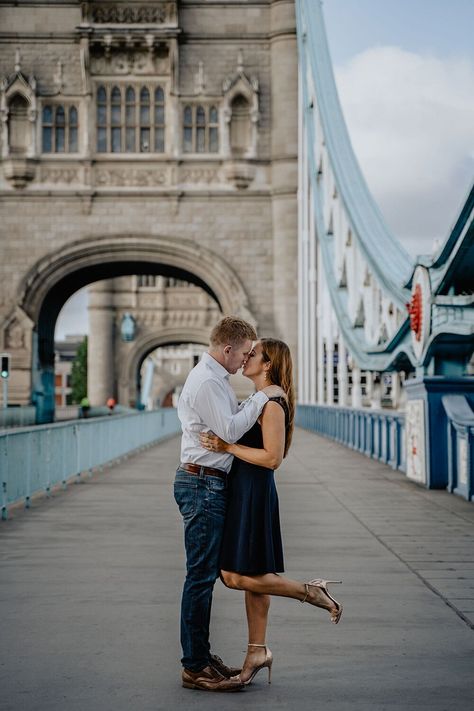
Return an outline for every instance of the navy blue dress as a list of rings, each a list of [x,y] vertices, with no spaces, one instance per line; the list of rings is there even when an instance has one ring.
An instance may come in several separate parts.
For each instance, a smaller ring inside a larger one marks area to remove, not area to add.
[[[284,572],[283,552],[280,525],[278,495],[276,489],[273,470],[263,467],[251,464],[235,457],[228,478],[228,502],[221,555],[220,567],[224,570],[249,575]],[[239,440],[239,444],[259,449],[263,448],[263,439],[260,425],[257,421],[250,430]],[[270,398],[280,403],[285,411],[285,419],[287,419],[286,401],[282,398]]]

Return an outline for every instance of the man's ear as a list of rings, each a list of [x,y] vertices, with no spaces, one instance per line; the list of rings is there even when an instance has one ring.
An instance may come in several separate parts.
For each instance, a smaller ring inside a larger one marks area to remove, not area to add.
[[[230,345],[226,345],[223,350],[224,354],[228,356],[232,349],[232,346]]]

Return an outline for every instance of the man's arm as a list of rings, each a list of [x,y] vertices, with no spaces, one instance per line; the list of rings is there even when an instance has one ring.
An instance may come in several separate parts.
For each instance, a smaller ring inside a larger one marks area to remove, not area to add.
[[[223,440],[230,443],[235,443],[247,431],[251,428],[258,418],[264,406],[268,401],[267,395],[262,392],[257,392],[247,400],[242,408],[237,413],[233,414],[226,394],[218,383],[212,380],[206,380],[200,387],[195,397],[193,406],[205,424],[209,428]]]

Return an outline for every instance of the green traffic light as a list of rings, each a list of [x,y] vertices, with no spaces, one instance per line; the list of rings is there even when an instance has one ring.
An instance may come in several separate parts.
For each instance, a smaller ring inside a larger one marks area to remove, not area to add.
[[[0,375],[2,379],[7,379],[9,376],[9,369],[10,371],[9,364],[9,357],[4,354],[1,354],[0,365],[1,370],[0,371]]]

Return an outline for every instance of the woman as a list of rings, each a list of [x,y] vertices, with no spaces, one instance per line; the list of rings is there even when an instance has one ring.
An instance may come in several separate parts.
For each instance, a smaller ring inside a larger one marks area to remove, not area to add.
[[[252,380],[258,391],[271,384],[281,386],[281,396],[270,400],[265,407],[259,420],[236,444],[228,444],[211,433],[202,433],[201,444],[210,451],[225,451],[235,455],[229,478],[229,500],[221,556],[221,578],[226,586],[245,591],[245,598],[249,637],[248,650],[240,676],[243,684],[249,684],[260,669],[268,668],[270,684],[273,657],[265,642],[270,596],[275,595],[293,598],[329,610],[331,621],[337,624],[341,618],[342,606],[328,592],[326,583],[335,581],[313,580],[308,583],[300,583],[279,575],[284,569],[277,494],[274,479],[274,472],[288,452],[293,434],[295,400],[290,350],[286,344],[278,340],[265,338],[257,342],[243,369],[243,374]]]

